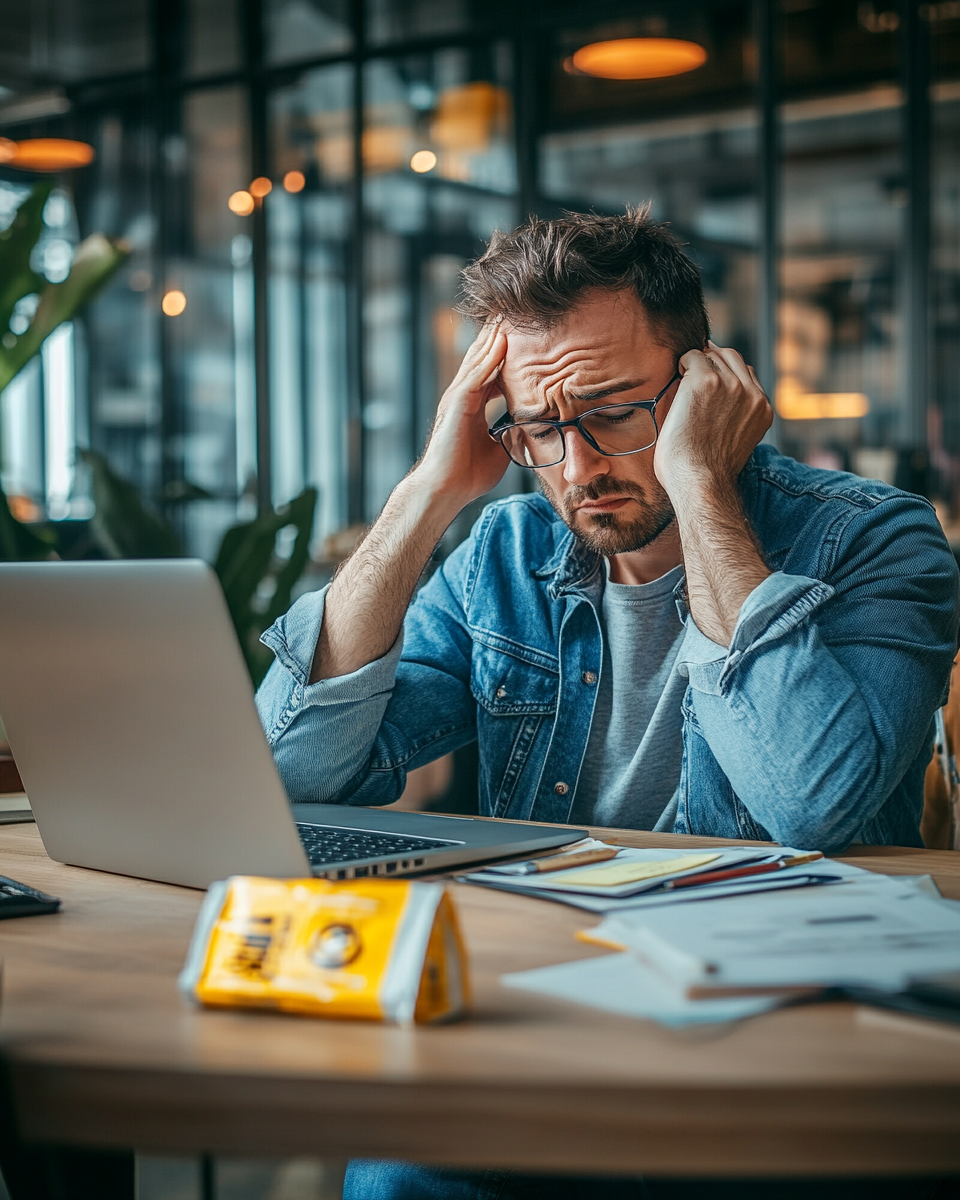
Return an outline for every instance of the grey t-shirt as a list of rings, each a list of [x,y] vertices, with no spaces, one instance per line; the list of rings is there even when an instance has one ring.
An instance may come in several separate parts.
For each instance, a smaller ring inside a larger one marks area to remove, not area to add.
[[[604,652],[591,732],[574,799],[570,820],[574,823],[652,830],[672,797],[679,781],[682,757],[682,727],[681,704],[687,681],[674,670],[684,631],[673,594],[683,575],[680,565],[657,580],[634,587],[605,581],[602,602],[602,618],[605,628]]]

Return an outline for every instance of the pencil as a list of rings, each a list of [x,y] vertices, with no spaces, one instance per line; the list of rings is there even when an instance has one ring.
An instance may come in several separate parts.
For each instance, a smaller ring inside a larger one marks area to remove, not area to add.
[[[500,874],[523,875],[548,872],[577,867],[607,860],[616,856],[619,852],[619,848],[603,846],[590,849],[549,856],[521,863],[509,864],[488,869]]]
[[[673,890],[678,888],[696,886],[703,884],[718,882],[772,872],[822,859],[823,854],[818,851],[792,857],[778,862],[714,871],[671,880],[663,885],[663,890]]]

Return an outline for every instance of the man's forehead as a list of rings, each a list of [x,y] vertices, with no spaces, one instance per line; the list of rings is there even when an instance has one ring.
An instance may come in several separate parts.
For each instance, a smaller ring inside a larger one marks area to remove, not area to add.
[[[622,309],[611,296],[605,312],[575,310],[559,324],[547,329],[516,328],[507,320],[502,324],[507,337],[507,347],[501,373],[501,388],[510,407],[540,402],[558,389],[573,399],[610,388],[622,390],[626,384],[641,387],[661,374],[664,349],[653,337],[639,304]]]

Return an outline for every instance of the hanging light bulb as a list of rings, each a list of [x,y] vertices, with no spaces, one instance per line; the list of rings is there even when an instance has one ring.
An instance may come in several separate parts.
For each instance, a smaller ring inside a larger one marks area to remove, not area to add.
[[[699,43],[673,38],[645,37],[641,38],[626,38],[590,43],[577,50],[572,57],[572,64],[577,72],[601,78],[619,80],[633,80],[663,78],[689,72],[703,65],[707,59],[707,52]]]

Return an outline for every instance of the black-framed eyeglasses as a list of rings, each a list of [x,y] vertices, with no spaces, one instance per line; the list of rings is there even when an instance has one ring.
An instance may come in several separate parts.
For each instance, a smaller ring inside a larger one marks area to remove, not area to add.
[[[600,454],[607,456],[619,456],[639,453],[655,445],[659,431],[656,416],[656,406],[680,376],[679,371],[653,399],[599,407],[570,420],[560,421],[551,420],[511,422],[507,413],[500,418],[489,431],[490,436],[499,442],[512,461],[522,466],[537,469],[556,465],[564,460],[566,451],[563,429],[574,426],[587,443]]]

